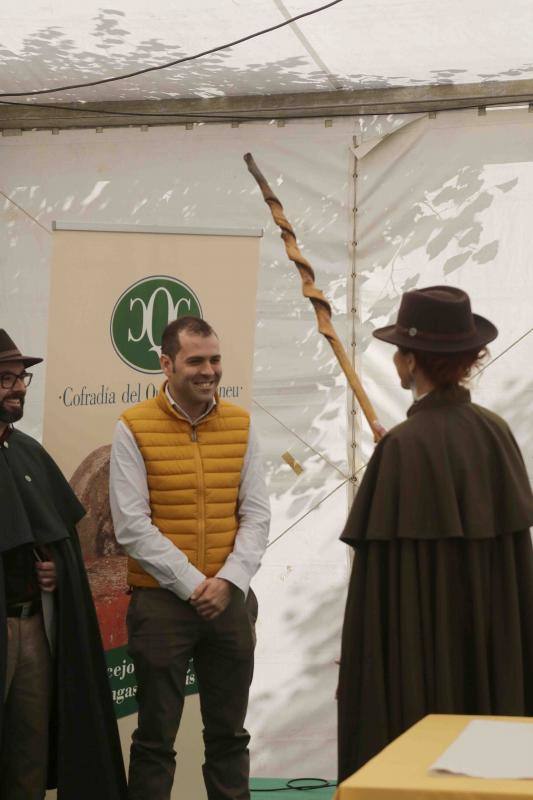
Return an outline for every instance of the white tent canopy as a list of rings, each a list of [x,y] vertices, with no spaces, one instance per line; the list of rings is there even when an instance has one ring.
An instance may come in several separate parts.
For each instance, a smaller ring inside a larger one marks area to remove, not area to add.
[[[528,0],[510,0],[505,4],[492,0],[451,0],[441,3],[418,0],[346,0],[294,24],[197,61],[120,82],[46,96],[49,102],[133,100],[272,94],[501,81],[533,78],[530,32],[533,24],[533,7]],[[162,0],[149,4],[136,0],[115,0],[111,3],[63,0],[6,0],[0,10],[0,91],[5,92],[30,91],[101,79],[178,59],[243,37],[325,4],[323,0],[179,0]]]

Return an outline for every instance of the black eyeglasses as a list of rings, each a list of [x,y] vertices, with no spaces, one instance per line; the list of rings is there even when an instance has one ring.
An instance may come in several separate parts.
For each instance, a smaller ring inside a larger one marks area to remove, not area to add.
[[[32,381],[33,374],[25,371],[21,373],[17,374],[10,372],[6,372],[0,373],[0,384],[3,389],[13,389],[17,381],[21,381],[26,388]]]

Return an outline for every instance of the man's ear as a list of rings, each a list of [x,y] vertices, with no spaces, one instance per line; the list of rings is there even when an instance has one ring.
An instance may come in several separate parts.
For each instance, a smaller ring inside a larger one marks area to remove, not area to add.
[[[165,354],[160,354],[160,364],[162,369],[164,373],[167,377],[174,371],[173,367],[173,363],[170,357]]]
[[[412,352],[406,353],[407,365],[409,374],[413,377],[417,367],[416,358]]]

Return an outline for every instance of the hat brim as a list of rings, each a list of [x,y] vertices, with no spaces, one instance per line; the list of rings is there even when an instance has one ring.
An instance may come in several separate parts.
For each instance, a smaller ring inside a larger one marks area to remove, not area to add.
[[[7,357],[0,357],[0,364],[15,361],[22,361],[25,368],[35,365],[42,362],[44,358],[38,357],[34,357],[18,355],[11,355]]]
[[[412,336],[398,331],[395,325],[386,326],[373,331],[373,336],[378,339],[394,345],[412,350],[431,352],[451,353],[462,352],[482,347],[495,339],[498,334],[497,328],[488,319],[476,314],[472,314],[475,325],[475,331],[462,339],[426,338],[417,335]]]
[[[24,366],[25,367],[29,367],[43,362],[43,358],[41,357],[34,357],[24,356],[22,359]]]

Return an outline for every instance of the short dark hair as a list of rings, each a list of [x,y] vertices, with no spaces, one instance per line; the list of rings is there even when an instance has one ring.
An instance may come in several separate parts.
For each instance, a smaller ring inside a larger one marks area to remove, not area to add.
[[[443,353],[423,351],[400,347],[399,350],[404,354],[412,352],[418,365],[426,377],[438,388],[448,388],[468,381],[472,374],[473,369],[479,366],[489,351],[484,348],[454,353]]]
[[[207,322],[201,318],[193,316],[183,316],[169,323],[163,331],[161,342],[161,353],[168,356],[173,361],[181,346],[181,344],[179,336],[181,332],[187,332],[191,334],[206,337],[213,335],[218,336],[213,328]]]

